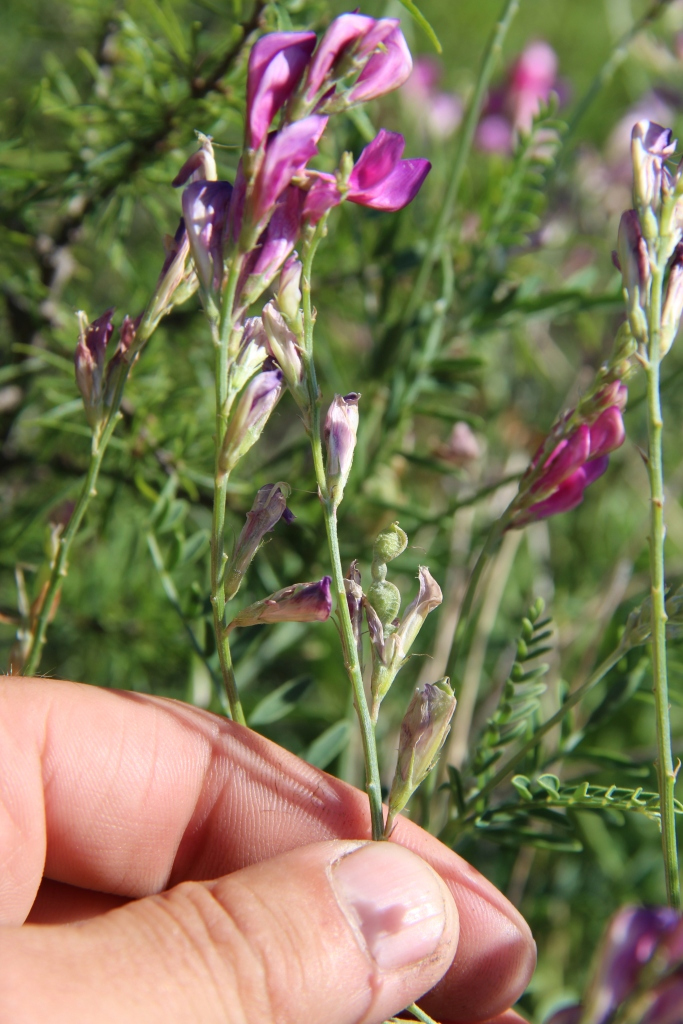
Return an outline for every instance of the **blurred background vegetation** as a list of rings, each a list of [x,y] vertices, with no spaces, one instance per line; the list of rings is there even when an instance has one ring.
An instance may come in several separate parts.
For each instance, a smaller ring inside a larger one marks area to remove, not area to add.
[[[419,656],[404,669],[383,709],[379,739],[384,781],[391,781],[398,726],[412,685],[443,674],[458,596],[491,521],[505,505],[506,478],[520,472],[557,413],[580,394],[607,353],[622,317],[620,283],[610,259],[620,212],[630,205],[629,132],[641,115],[683,130],[683,2],[648,4],[635,0],[522,0],[493,80],[496,86],[528,42],[545,39],[558,54],[559,126],[543,126],[547,160],[523,143],[515,154],[473,148],[447,232],[447,247],[411,317],[401,315],[442,203],[454,160],[459,105],[469,97],[502,0],[422,0],[421,8],[442,42],[441,79],[426,99],[405,88],[356,116],[336,118],[319,163],[331,169],[346,148],[356,154],[379,126],[405,132],[408,156],[430,156],[434,168],[415,204],[397,216],[350,206],[335,212],[316,266],[317,356],[323,394],[362,392],[360,442],[341,514],[342,555],[368,570],[374,536],[396,517],[409,534],[410,547],[389,573],[409,601],[419,563],[427,564],[444,589],[446,601],[420,634]],[[137,315],[145,305],[163,261],[163,238],[177,226],[181,199],[169,183],[195,144],[195,129],[214,136],[221,175],[233,178],[241,139],[246,52],[256,29],[323,28],[345,5],[316,0],[6,0],[0,9],[0,606],[0,661],[11,665],[18,583],[35,596],[51,527],[66,516],[85,468],[90,442],[73,374],[77,310]],[[135,369],[93,505],[76,547],[40,669],[49,675],[172,696],[218,709],[207,601],[213,417],[212,350],[196,298],[165,319]],[[554,620],[546,691],[534,716],[545,720],[615,645],[628,613],[648,591],[644,381],[635,377],[626,414],[628,440],[578,510],[507,537],[484,584],[485,607],[467,660],[453,678],[457,693],[467,672],[478,695],[472,727],[461,739],[472,753],[509,672],[522,617],[538,595]],[[471,829],[455,848],[506,892],[528,918],[539,946],[539,968],[520,1007],[534,1021],[581,991],[588,960],[607,916],[624,901],[665,902],[657,824],[641,814],[567,810],[562,832]],[[335,627],[332,622],[240,630],[235,645],[236,675],[252,725],[303,757],[360,785],[362,764]],[[280,479],[290,482],[295,525],[280,524],[258,555],[239,599],[245,604],[296,580],[320,578],[327,570],[325,537],[304,432],[288,396],[230,487],[229,538],[238,531],[258,485]],[[624,659],[563,729],[574,747],[558,760],[559,737],[552,735],[526,773],[549,766],[564,780],[656,789],[650,666],[641,648]],[[683,357],[675,346],[665,365],[668,577],[677,586],[683,575],[683,452],[677,388]],[[363,13],[400,16],[414,54],[434,54],[428,40],[398,3],[361,2]],[[683,749],[683,655],[673,646],[670,653],[675,753]],[[426,819],[419,797],[413,814]]]

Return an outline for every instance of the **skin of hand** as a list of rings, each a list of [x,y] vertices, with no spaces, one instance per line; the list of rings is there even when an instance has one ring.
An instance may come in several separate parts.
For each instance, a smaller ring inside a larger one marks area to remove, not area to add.
[[[535,965],[535,948],[528,927],[513,906],[466,862],[407,819],[399,819],[390,843],[370,843],[367,798],[360,791],[316,769],[252,731],[180,702],[49,679],[0,678],[0,1009],[0,1019],[19,1024],[293,1024],[378,1024],[427,992],[421,1006],[443,1024],[522,1024],[522,1017],[507,1009],[524,990]]]

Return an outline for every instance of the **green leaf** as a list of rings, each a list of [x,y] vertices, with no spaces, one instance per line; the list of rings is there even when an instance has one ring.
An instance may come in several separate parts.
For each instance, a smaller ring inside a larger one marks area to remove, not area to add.
[[[196,561],[202,556],[209,546],[209,534],[207,530],[199,530],[188,538],[182,542],[179,554],[178,564],[188,564]]]
[[[249,725],[255,727],[273,723],[282,719],[291,712],[312,681],[310,676],[304,676],[290,681],[282,685],[269,694],[258,703],[249,716]]]
[[[432,43],[437,53],[442,54],[442,47],[438,38],[434,30],[423,14],[412,0],[398,0],[402,5],[411,15],[415,21],[423,30]]]
[[[348,743],[351,731],[351,724],[348,719],[342,719],[325,730],[309,747],[303,759],[317,768],[324,769],[345,749]]]

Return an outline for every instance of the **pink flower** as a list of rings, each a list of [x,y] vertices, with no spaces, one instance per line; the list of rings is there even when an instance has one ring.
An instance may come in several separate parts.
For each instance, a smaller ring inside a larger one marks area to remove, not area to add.
[[[238,292],[241,296],[240,303],[246,305],[255,300],[270,284],[292,251],[299,235],[304,194],[301,190],[293,186],[288,186],[276,204],[266,228],[255,247],[246,259]]]
[[[431,167],[430,161],[422,159],[401,160],[405,145],[405,141],[402,135],[381,129],[375,139],[362,152],[349,177],[347,191],[342,195],[333,174],[316,174],[316,179],[308,194],[304,208],[304,217],[315,224],[325,212],[341,202],[344,197],[354,203],[386,211],[395,211],[403,208],[415,197]]]
[[[362,64],[372,53],[400,24],[397,19],[376,19],[357,13],[346,13],[335,19],[323,36],[312,60],[307,77],[305,94],[307,102],[312,103],[327,81],[336,77],[340,74],[349,73]]]
[[[428,136],[445,139],[451,136],[457,129],[462,119],[463,110],[462,101],[456,93],[439,90],[441,75],[441,65],[435,58],[423,56],[416,60],[411,75],[402,87],[401,96],[416,120],[418,125]]]
[[[585,489],[606,471],[609,461],[608,454],[622,445],[625,438],[621,409],[617,404],[604,410],[592,425],[582,424],[567,438],[560,441],[544,462],[542,470],[528,489],[524,488],[524,478],[520,487],[517,509],[512,510],[510,527],[517,528],[575,508],[583,499]],[[527,475],[535,475],[540,459],[538,452],[531,465]]]
[[[264,141],[274,117],[291,96],[307,65],[316,43],[316,34],[311,32],[282,32],[269,34],[259,39],[252,48],[249,59],[247,86],[246,144],[248,148],[259,149]]]
[[[383,41],[383,50],[372,55],[357,80],[348,97],[350,103],[366,102],[379,97],[401,86],[408,78],[412,70],[412,58],[400,28],[396,27]]]
[[[327,124],[327,117],[312,115],[306,118],[288,125],[272,136],[268,143],[264,159],[257,175],[251,199],[252,206],[251,219],[255,225],[263,225],[275,204],[295,175],[303,171],[307,163],[317,152],[317,144]]]

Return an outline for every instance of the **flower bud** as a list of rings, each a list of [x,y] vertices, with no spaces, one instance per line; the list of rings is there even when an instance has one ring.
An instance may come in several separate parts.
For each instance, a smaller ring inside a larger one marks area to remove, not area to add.
[[[271,301],[263,308],[263,323],[267,339],[266,343],[269,352],[282,370],[287,384],[296,402],[302,410],[307,411],[309,406],[309,396],[304,380],[304,371],[299,348],[295,336],[289,328],[275,303]]]
[[[326,480],[328,491],[334,507],[339,505],[343,497],[344,489],[350,473],[357,438],[358,420],[358,402],[361,394],[353,392],[345,396],[336,395],[328,411],[324,430],[324,434],[327,451]]]
[[[438,683],[425,685],[416,689],[402,722],[399,741],[398,761],[388,800],[388,814],[385,834],[389,836],[394,818],[403,808],[411,796],[435,765],[440,750],[450,729],[450,722],[456,706],[456,700],[447,676]]]
[[[166,258],[162,267],[153,296],[146,314],[146,319],[151,331],[155,328],[160,319],[176,305],[185,301],[197,290],[198,280],[191,261],[189,263],[190,245],[184,219],[181,218],[175,237],[166,236]]]
[[[208,181],[217,181],[217,170],[212,142],[212,138],[196,131],[197,138],[200,145],[199,150],[192,154],[185,163],[172,182],[172,186],[176,188],[189,183],[201,180]]]
[[[232,369],[231,387],[237,392],[241,390],[257,371],[261,369],[268,355],[267,340],[261,318],[252,316],[245,321],[237,356]]]
[[[650,266],[647,246],[643,237],[639,218],[636,210],[628,210],[621,216],[618,234],[618,256],[619,268],[622,273],[624,291],[626,295],[630,323],[634,336],[644,343],[647,339],[647,325],[645,317],[645,309],[647,305],[650,281]]]
[[[285,317],[289,320],[294,320],[298,313],[302,298],[300,287],[302,265],[294,251],[286,260],[281,271],[277,302],[280,309]]]
[[[669,350],[677,334],[683,310],[683,244],[679,244],[676,248],[673,259],[671,263],[662,313],[662,324],[660,346],[660,356],[664,356]]]
[[[96,430],[103,417],[103,390],[102,383],[104,371],[106,349],[113,332],[112,317],[114,310],[110,309],[92,323],[88,323],[86,315],[82,311],[78,314],[80,326],[79,339],[74,356],[76,381],[82,396],[87,419],[91,427]]]
[[[229,473],[240,460],[258,440],[270,415],[281,396],[283,376],[280,370],[268,370],[260,373],[251,380],[244,390],[233,413],[224,439],[219,461],[219,468],[222,473]]]
[[[266,533],[272,531],[281,518],[290,524],[295,518],[285,503],[290,492],[290,486],[282,481],[275,484],[267,484],[259,489],[251,509],[246,516],[247,521],[238,538],[232,554],[227,563],[224,575],[224,586],[226,602],[231,600],[238,592],[243,578]]]
[[[183,190],[182,203],[183,214],[196,271],[204,289],[208,293],[220,291],[223,274],[223,253],[232,188],[228,182],[199,180],[191,183]]]
[[[662,182],[665,171],[664,162],[674,154],[677,142],[672,140],[672,131],[650,121],[644,120],[636,123],[633,128],[631,149],[634,177],[634,193],[637,206],[641,209],[648,208],[657,214],[661,204]]]
[[[242,611],[228,626],[228,632],[236,627],[283,622],[297,622],[324,621],[329,618],[332,606],[331,595],[331,577],[325,576],[321,581],[296,584],[280,590],[266,598],[253,604]]]

